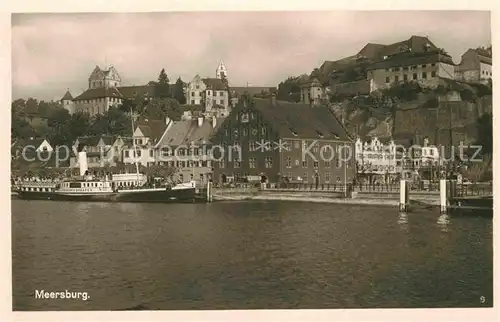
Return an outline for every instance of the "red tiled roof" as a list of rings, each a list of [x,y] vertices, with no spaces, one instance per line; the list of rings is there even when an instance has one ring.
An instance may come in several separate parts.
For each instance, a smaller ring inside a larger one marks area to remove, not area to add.
[[[201,80],[205,83],[205,84],[207,87],[207,89],[216,90],[226,90],[226,86],[224,84],[221,79],[215,78],[205,78]]]
[[[70,92],[69,93],[69,89],[62,98],[61,100],[73,100],[73,98]]]
[[[306,139],[327,139],[351,142],[352,140],[345,129],[328,107],[324,106],[311,107],[310,105],[304,104],[281,101],[276,101],[276,105],[273,105],[270,99],[265,99],[253,98],[253,107],[261,113],[265,121],[269,123],[278,133],[281,138],[292,138],[294,137]]]
[[[84,92],[75,98],[74,101],[89,100],[100,98],[113,97],[119,98],[123,98],[123,95],[114,87],[110,87],[108,88],[99,88],[89,89]]]
[[[263,92],[268,93],[272,93],[277,91],[277,87],[264,87],[252,86],[248,86],[246,87],[232,87],[230,88],[231,92],[238,95],[242,95],[246,93],[252,95],[257,95],[262,93]]]
[[[162,136],[167,126],[164,120],[140,120],[137,124],[136,128],[139,128],[144,135],[145,136],[149,138],[153,143],[156,143]]]
[[[137,94],[137,96],[150,97],[154,97],[155,95],[155,87],[153,86],[144,85],[142,86],[125,86],[117,87],[119,93],[120,92],[124,98],[130,98],[128,99],[134,98]]]
[[[427,37],[417,36],[411,36],[409,39],[391,44],[386,46],[381,50],[380,54],[383,56],[388,56],[396,54],[402,52],[406,51],[410,51],[415,53],[419,53],[426,52],[427,48],[426,49],[428,43],[430,49],[438,49]]]
[[[371,43],[369,43],[363,47],[358,53],[357,56],[363,56],[369,59],[374,60],[378,59],[380,56],[381,51],[386,47],[386,45]]]
[[[371,70],[380,69],[384,69],[394,67],[408,66],[421,64],[434,63],[441,62],[446,64],[455,65],[450,56],[441,54],[437,52],[421,53],[405,52],[400,54],[389,57],[385,60],[379,62],[372,65],[367,69]]]

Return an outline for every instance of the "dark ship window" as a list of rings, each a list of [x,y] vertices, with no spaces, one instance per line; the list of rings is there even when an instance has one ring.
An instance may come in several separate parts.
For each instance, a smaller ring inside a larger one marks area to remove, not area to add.
[[[81,188],[81,183],[77,182],[72,182],[74,183],[70,183],[69,186],[71,188]]]

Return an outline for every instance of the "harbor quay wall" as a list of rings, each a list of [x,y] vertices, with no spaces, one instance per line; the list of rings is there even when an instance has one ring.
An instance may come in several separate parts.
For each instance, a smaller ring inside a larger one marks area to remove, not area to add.
[[[330,191],[312,190],[308,191],[300,190],[276,189],[270,189],[262,190],[253,187],[251,188],[214,188],[213,193],[213,201],[259,200],[271,200],[292,201],[332,203],[362,205],[362,204],[371,205],[383,205],[398,206],[400,197],[398,192],[353,192],[352,198],[343,198],[343,191]],[[439,205],[439,192],[410,192],[410,200],[427,205]]]

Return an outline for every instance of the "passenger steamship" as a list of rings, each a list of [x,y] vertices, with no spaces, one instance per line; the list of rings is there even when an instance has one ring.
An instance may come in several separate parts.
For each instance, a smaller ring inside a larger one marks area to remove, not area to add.
[[[120,202],[160,202],[164,203],[177,202],[194,202],[196,199],[196,183],[193,181],[170,186],[152,188],[146,185],[145,180],[142,180],[142,186],[140,186],[141,181],[140,176],[144,177],[139,171],[137,162],[135,161],[137,181],[134,183],[140,187],[129,188],[131,187],[123,188],[118,184],[119,180],[114,180],[107,175],[103,178],[95,178],[88,174],[87,159],[86,151],[78,151],[78,161],[80,169],[80,177],[67,180],[57,184],[52,183],[24,182],[18,186],[17,191],[19,198],[24,199],[53,200],[78,201],[97,201]],[[133,118],[131,119],[132,133],[134,130]],[[134,148],[135,150],[135,142],[133,139]]]
[[[193,181],[186,183],[181,183],[176,185],[152,188],[146,186],[144,181],[143,186],[131,188],[127,188],[119,186],[117,181],[107,175],[103,178],[96,178],[88,174],[86,158],[86,151],[79,152],[80,173],[80,177],[66,180],[59,183],[25,182],[21,183],[17,188],[17,192],[20,199],[43,200],[76,201],[96,201],[119,202],[160,202],[164,203],[175,202],[194,202],[196,194],[196,183]],[[137,173],[138,178],[143,175]]]

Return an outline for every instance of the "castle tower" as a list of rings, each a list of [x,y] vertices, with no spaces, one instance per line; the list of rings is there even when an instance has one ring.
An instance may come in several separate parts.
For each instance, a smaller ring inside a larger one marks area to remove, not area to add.
[[[69,90],[69,88],[61,99],[60,101],[62,105],[62,107],[68,110],[71,115],[74,111],[74,105],[73,98]]]
[[[216,78],[221,79],[223,74],[227,79],[227,70],[222,59],[221,58],[218,68],[216,70]]]

